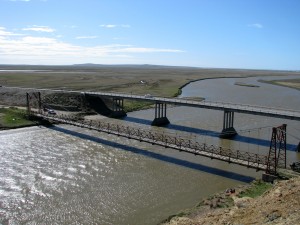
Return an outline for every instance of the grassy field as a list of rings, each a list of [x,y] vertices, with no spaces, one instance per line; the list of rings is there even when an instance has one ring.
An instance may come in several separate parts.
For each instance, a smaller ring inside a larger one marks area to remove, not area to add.
[[[174,97],[180,94],[182,87],[190,82],[203,79],[230,77],[236,77],[288,75],[300,75],[300,72],[280,71],[254,70],[230,69],[212,69],[188,67],[180,67],[145,65],[114,65],[116,66],[103,65],[83,64],[85,65],[63,66],[12,66],[0,65],[0,86],[15,86],[22,87],[45,88],[85,91],[96,91],[115,92],[142,95],[149,94],[153,96]],[[19,93],[13,92],[9,93],[5,90],[0,88],[0,104],[24,106],[26,93]],[[125,101],[124,105],[127,112],[151,107],[148,102],[130,101]],[[20,96],[15,97],[16,93]]]
[[[111,92],[120,92],[136,94],[148,94],[167,97],[173,97],[177,95],[180,87],[192,81],[208,78],[229,77],[266,76],[267,75],[294,75],[299,73],[283,71],[247,70],[229,69],[208,69],[188,67],[178,67],[156,66],[147,65],[141,66],[128,65],[128,66],[99,66],[94,65],[68,66],[2,66],[0,65],[0,85],[5,86],[17,86],[43,88],[63,88],[73,90],[110,91]],[[17,71],[13,71],[9,72],[1,70],[34,70],[25,72]]]
[[[289,79],[285,80],[275,80],[269,81],[261,80],[261,82],[263,82],[276,85],[288,87],[293,88],[299,90],[300,90],[300,79]]]
[[[27,118],[24,110],[22,110],[15,108],[0,108],[0,129],[6,129],[22,127],[33,125],[36,123],[27,119]]]

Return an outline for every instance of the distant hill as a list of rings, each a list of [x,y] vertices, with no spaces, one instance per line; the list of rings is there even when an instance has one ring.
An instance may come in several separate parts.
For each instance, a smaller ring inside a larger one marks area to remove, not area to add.
[[[200,68],[195,67],[173,66],[158,65],[142,64],[101,64],[85,63],[85,64],[63,65],[18,65],[0,64],[0,70],[60,70],[81,69],[93,69],[114,68],[122,68],[141,69],[181,69],[202,69]]]
[[[83,64],[75,64],[72,66],[79,67],[84,67],[97,68],[101,68],[106,67],[104,68],[111,67],[115,67],[113,68],[120,67],[125,68],[123,67],[132,68],[147,68],[152,69],[157,68],[161,69],[162,68],[198,68],[199,70],[199,67],[195,67],[181,66],[175,66],[161,65],[143,64],[100,64],[87,63]]]
[[[215,68],[201,67],[179,66],[158,65],[146,64],[103,64],[83,63],[85,64],[63,65],[26,65],[0,64],[0,70],[35,70],[39,71],[44,70],[69,71],[74,70],[91,70],[114,69],[118,70],[124,68],[124,69],[143,70],[143,69],[148,70],[177,70],[202,71],[206,70],[207,71],[231,71],[235,72],[240,71],[259,71],[264,72],[268,71],[277,72],[290,72],[294,73],[299,71],[276,70],[250,69],[228,68]]]

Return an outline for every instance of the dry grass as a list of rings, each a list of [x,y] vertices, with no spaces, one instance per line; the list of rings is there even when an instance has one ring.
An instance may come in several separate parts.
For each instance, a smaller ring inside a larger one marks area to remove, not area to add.
[[[168,97],[172,97],[177,94],[179,88],[189,82],[201,79],[209,78],[228,77],[262,76],[269,75],[283,75],[298,74],[293,72],[277,71],[243,70],[225,69],[208,69],[183,67],[146,66],[66,66],[62,67],[56,66],[5,66],[0,66],[0,70],[9,69],[32,69],[37,71],[23,72],[0,72],[0,85],[7,86],[35,87],[40,88],[63,88],[73,90],[82,90],[101,91],[120,92],[138,94],[149,94]]]
[[[293,88],[299,90],[300,90],[300,79],[288,79],[286,80],[279,80],[265,81],[261,81],[263,82],[272,84],[282,86]]]

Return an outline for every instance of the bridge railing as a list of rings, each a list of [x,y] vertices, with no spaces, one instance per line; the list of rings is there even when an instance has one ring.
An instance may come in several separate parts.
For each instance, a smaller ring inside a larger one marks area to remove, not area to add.
[[[266,169],[267,161],[267,156],[253,153],[236,150],[227,149],[204,143],[199,143],[198,141],[169,134],[133,127],[117,124],[102,121],[84,120],[80,121],[76,121],[75,118],[68,116],[60,116],[36,114],[38,116],[42,117],[46,119],[81,127],[95,130],[117,135],[136,140],[149,143],[190,153],[224,161],[241,165],[260,170]]]
[[[247,109],[248,111],[261,112],[269,112],[269,113],[281,115],[282,114],[288,114],[291,116],[299,116],[300,112],[294,109],[280,109],[273,107],[258,105],[243,104],[237,103],[228,102],[210,101],[202,100],[204,101],[198,101],[185,99],[175,98],[169,98],[157,96],[150,96],[150,97],[146,95],[145,96],[125,93],[120,93],[98,92],[83,92],[81,93],[92,94],[92,95],[96,94],[104,96],[108,96],[115,97],[115,96],[129,98],[141,99],[157,101],[171,102],[175,104],[178,103],[190,104],[197,105],[203,105],[215,107],[220,107],[225,109],[229,109],[233,107],[236,109],[243,110]]]

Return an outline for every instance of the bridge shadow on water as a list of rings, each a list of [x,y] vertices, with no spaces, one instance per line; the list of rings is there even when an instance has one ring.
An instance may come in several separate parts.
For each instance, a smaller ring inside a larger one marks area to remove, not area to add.
[[[50,129],[80,138],[102,144],[129,152],[141,155],[169,163],[204,172],[212,174],[239,181],[248,183],[254,180],[254,177],[247,176],[233,172],[227,171],[221,169],[215,168],[200,164],[176,158],[171,156],[167,156],[162,154],[153,152],[135,147],[118,143],[89,135],[67,129],[60,127],[54,126],[49,128]]]
[[[181,131],[192,133],[199,135],[213,137],[219,138],[220,132],[219,132],[208,130],[198,128],[194,128],[180,125],[172,124],[170,124],[165,127],[169,129]],[[250,144],[252,144],[265,147],[269,147],[270,145],[270,140],[267,140],[256,138],[245,136],[238,134],[232,140],[239,142]],[[151,126],[152,121],[150,120],[143,119],[131,117],[128,116],[123,119],[126,121],[142,124]],[[287,150],[290,151],[296,151],[297,147],[297,145],[291,144],[287,144]]]

